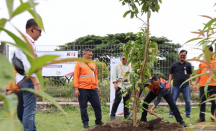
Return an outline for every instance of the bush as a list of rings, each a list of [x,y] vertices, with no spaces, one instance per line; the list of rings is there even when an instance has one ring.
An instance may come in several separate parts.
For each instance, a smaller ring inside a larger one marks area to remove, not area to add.
[[[97,70],[97,74],[98,80],[101,80],[109,78],[110,74],[110,72],[106,64],[104,63],[106,62],[102,62],[96,61]]]

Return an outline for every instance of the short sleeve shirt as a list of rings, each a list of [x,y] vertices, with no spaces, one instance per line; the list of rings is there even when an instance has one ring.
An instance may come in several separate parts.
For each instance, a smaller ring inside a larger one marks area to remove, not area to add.
[[[173,86],[178,87],[180,87],[183,82],[189,78],[189,74],[192,74],[192,70],[191,63],[190,63],[186,61],[182,64],[179,61],[177,62],[172,63],[170,70],[170,74],[173,74]],[[185,87],[189,85],[189,82],[187,82],[183,84],[182,87]]]

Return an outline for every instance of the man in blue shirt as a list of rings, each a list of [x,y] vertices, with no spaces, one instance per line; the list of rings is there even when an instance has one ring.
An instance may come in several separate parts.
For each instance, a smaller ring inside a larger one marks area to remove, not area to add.
[[[173,97],[175,104],[180,93],[181,92],[182,92],[186,105],[185,107],[186,117],[190,118],[191,112],[190,95],[190,87],[189,82],[184,83],[181,87],[181,85],[184,81],[190,78],[192,73],[192,68],[190,63],[186,61],[185,61],[187,53],[187,51],[185,50],[181,50],[179,54],[179,61],[172,63],[170,70],[169,79],[169,83],[171,86],[171,80],[173,79],[172,97]],[[173,112],[170,108],[170,113],[169,117],[172,118],[173,116]],[[192,86],[192,79],[190,82]]]
[[[156,76],[148,78],[148,82],[151,84],[145,84],[150,90],[146,97],[145,96],[143,107],[147,109],[148,109],[148,104],[152,102],[157,96],[157,100],[154,103],[150,110],[150,114],[154,113],[153,111],[155,107],[159,104],[162,98],[162,97],[166,100],[170,107],[172,109],[177,122],[178,122],[185,127],[187,127],[187,124],[184,122],[176,105],[174,102],[174,101],[170,92],[170,85],[163,79],[157,76]],[[139,120],[145,122],[147,121],[147,111],[143,110],[141,119]]]

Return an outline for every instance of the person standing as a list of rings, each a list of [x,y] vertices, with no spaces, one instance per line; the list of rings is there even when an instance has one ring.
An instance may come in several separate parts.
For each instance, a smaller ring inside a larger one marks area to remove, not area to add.
[[[121,59],[121,63],[117,64],[114,69],[113,72],[112,76],[112,80],[114,85],[115,91],[115,97],[114,102],[112,108],[110,117],[111,121],[114,120],[115,120],[115,115],[118,107],[120,103],[122,98],[121,95],[121,89],[123,88],[127,88],[131,86],[130,81],[128,75],[125,80],[124,76],[126,72],[131,72],[130,65],[127,65],[127,60],[124,55],[123,55]],[[126,120],[129,116],[129,108],[125,106],[126,104],[126,102],[130,97],[131,92],[130,92],[125,96],[123,97],[124,105],[124,117]]]
[[[190,95],[190,87],[189,82],[184,83],[181,87],[181,85],[184,81],[190,78],[192,73],[192,67],[190,62],[185,61],[187,55],[187,51],[185,50],[181,50],[179,54],[179,61],[172,63],[170,70],[169,79],[169,83],[171,86],[171,80],[173,79],[172,97],[173,97],[175,104],[179,96],[180,92],[184,95],[183,96],[186,106],[185,107],[186,117],[189,118],[190,118],[191,114],[191,110]],[[170,108],[170,113],[169,117],[172,118],[173,116],[173,112]],[[190,80],[191,86],[193,86],[192,84],[192,80]]]
[[[23,113],[23,117],[22,121],[23,125],[25,131],[36,131],[35,118],[36,111],[37,107],[36,104],[38,95],[35,94],[27,91],[21,91],[23,98],[23,108],[24,106]],[[35,21],[34,19],[29,19],[26,24],[26,32],[25,36],[28,41],[32,47],[33,50],[36,55],[36,51],[35,42],[41,35],[42,30]],[[22,75],[18,73],[16,75],[16,80],[18,87],[22,82],[23,84],[18,88],[20,89],[27,88],[34,89],[40,91],[41,91],[38,80],[37,79],[35,74],[32,74],[29,79],[26,80],[26,75]],[[25,70],[30,69],[31,66],[25,55],[19,48],[15,48],[15,56],[23,63],[24,67]]]
[[[197,120],[198,124],[200,122],[205,122],[205,113],[206,103],[202,103],[206,100],[206,97],[204,93],[204,88],[206,83],[211,76],[210,74],[208,75],[203,75],[199,77],[196,78],[195,83],[193,89],[193,91],[196,91],[197,87],[198,82],[199,83],[200,99],[202,104],[200,104],[200,110],[199,119]],[[216,94],[216,83],[214,78],[213,76],[208,84],[208,95],[210,96],[214,94]],[[207,68],[208,65],[207,65],[205,61],[199,64],[199,69],[201,69],[197,74],[211,73],[212,71]],[[216,107],[215,100],[212,100],[211,103],[211,113],[214,117]],[[212,56],[211,59],[210,58],[212,64],[210,65],[211,69],[213,69],[213,65],[216,66],[216,60],[215,56]],[[210,55],[211,54],[213,53],[213,49],[212,46],[209,46]],[[215,122],[213,118],[210,119],[212,120],[210,121]]]
[[[101,121],[102,119],[101,108],[98,91],[100,94],[101,92],[98,85],[97,72],[96,64],[93,62],[92,61],[92,56],[93,54],[91,49],[87,48],[83,50],[83,58],[84,58],[90,61],[89,63],[81,62],[77,62],[75,66],[74,73],[74,83],[75,93],[76,97],[78,97],[80,107],[81,117],[83,123],[83,127],[85,128],[89,128],[89,127],[88,123],[89,119],[87,111],[87,102],[89,101],[94,109],[96,119],[95,122],[96,125],[100,125],[105,124]]]
[[[149,93],[145,96],[143,107],[146,109],[148,109],[148,105],[157,97],[157,99],[154,103],[154,104],[149,111],[150,111],[150,115],[151,114],[155,113],[153,111],[157,106],[160,102],[162,98],[163,97],[166,101],[172,110],[177,122],[178,122],[185,127],[187,127],[187,124],[184,122],[176,105],[174,102],[174,101],[170,92],[170,85],[163,79],[157,76],[153,76],[155,77],[150,77],[147,82],[151,84],[147,84],[143,85],[146,86],[150,89]],[[140,121],[145,122],[147,122],[147,111],[143,109],[142,115]]]

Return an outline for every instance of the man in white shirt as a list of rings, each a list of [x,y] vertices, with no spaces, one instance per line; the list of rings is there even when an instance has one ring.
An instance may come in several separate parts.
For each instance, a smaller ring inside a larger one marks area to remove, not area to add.
[[[122,97],[121,95],[121,91],[119,91],[123,88],[127,88],[131,86],[129,78],[129,76],[128,75],[125,79],[124,76],[126,72],[131,72],[130,65],[125,65],[127,64],[127,60],[124,55],[121,58],[121,63],[117,64],[114,69],[113,72],[112,76],[112,80],[114,85],[115,91],[115,99],[112,107],[111,116],[110,114],[111,118],[110,117],[111,121],[114,120],[115,120],[115,115],[120,102],[121,102]],[[124,105],[124,116],[126,120],[129,116],[129,108],[125,107],[126,103],[126,102],[130,97],[131,92],[130,92],[125,96],[123,97]]]
[[[23,114],[23,121],[22,119],[23,126],[25,131],[35,131],[37,130],[35,124],[35,115],[37,107],[36,102],[37,102],[37,98],[38,96],[33,93],[25,91],[21,91],[23,98],[23,107],[24,105]],[[31,45],[35,54],[36,54],[36,47],[34,43],[41,35],[42,30],[35,21],[34,19],[29,19],[26,24],[26,32],[25,36]],[[25,81],[23,85],[20,86],[20,89],[25,88],[29,88],[41,91],[41,89],[39,85],[39,83],[35,74],[32,74],[29,79]],[[18,48],[15,49],[15,54],[17,58],[21,60],[24,66],[25,71],[26,70],[30,69],[31,66],[24,53]],[[22,75],[18,73],[17,73],[16,77],[16,81],[18,86],[26,79],[26,75]]]

